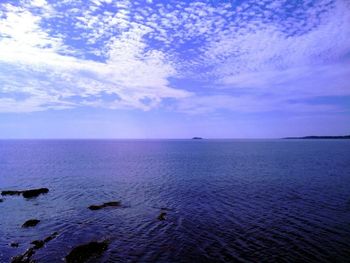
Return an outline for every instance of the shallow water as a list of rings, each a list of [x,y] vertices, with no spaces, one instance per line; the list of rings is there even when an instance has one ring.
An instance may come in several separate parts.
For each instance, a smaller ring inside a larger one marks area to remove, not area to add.
[[[0,203],[0,262],[9,262],[11,257],[22,253],[29,247],[32,240],[45,238],[55,231],[59,233],[58,237],[48,243],[32,257],[39,262],[61,262],[74,246],[94,240],[109,239],[111,243],[105,254],[92,262],[275,262],[350,262],[350,140],[141,140],[10,140],[0,142],[0,190],[49,187],[50,193],[26,201],[23,197],[4,197],[4,202]],[[97,211],[88,210],[87,206],[120,199],[123,204],[122,208],[108,208]],[[35,228],[21,229],[22,223],[31,217],[42,220]],[[167,219],[163,221],[156,220],[161,208],[167,208]],[[8,244],[15,241],[20,243],[19,248],[12,248]]]

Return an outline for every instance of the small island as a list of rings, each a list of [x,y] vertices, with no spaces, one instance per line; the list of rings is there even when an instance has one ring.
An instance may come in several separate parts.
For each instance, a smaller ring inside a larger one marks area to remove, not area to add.
[[[200,137],[193,137],[192,140],[202,140],[204,138]]]
[[[288,137],[282,139],[350,139],[350,135],[347,135],[343,136],[313,136],[297,137]]]

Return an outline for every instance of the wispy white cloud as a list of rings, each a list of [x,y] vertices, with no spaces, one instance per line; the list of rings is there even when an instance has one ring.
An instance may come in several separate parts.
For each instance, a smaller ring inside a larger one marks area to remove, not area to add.
[[[313,105],[305,102],[291,101],[287,98],[270,96],[272,97],[252,95],[243,95],[239,96],[225,95],[209,95],[205,96],[190,97],[183,99],[175,106],[174,110],[196,115],[199,114],[205,114],[212,113],[217,110],[232,111],[238,113],[256,113],[277,112],[298,114],[303,113],[337,113],[344,112],[342,108],[336,105],[328,104],[321,104],[323,105],[315,104]]]
[[[164,105],[163,100],[167,98],[175,99],[175,105],[172,109],[183,112],[202,113],[221,109],[240,112],[276,111],[282,108],[291,112],[302,110],[307,111],[340,111],[339,107],[328,105],[317,105],[289,102],[321,96],[350,96],[349,78],[350,26],[350,3],[342,0],[333,1],[329,0],[291,2],[280,0],[245,1],[239,3],[200,1],[169,3],[158,1],[117,1],[103,0],[54,2],[42,0],[29,1],[20,1],[17,5],[6,3],[0,4],[0,111],[34,111],[50,109],[73,108],[83,106],[115,108],[132,108],[147,110]],[[175,78],[186,80],[200,80],[207,83],[201,87],[175,86],[171,82]],[[245,95],[236,95],[232,91],[238,90]],[[18,98],[13,94],[26,94]],[[271,99],[261,99],[268,94]]]
[[[147,110],[157,106],[163,98],[181,98],[191,94],[183,90],[175,89],[170,87],[167,78],[173,75],[175,71],[171,64],[167,63],[165,56],[161,51],[153,50],[145,50],[146,46],[143,41],[143,34],[147,33],[147,28],[140,26],[135,26],[128,31],[123,33],[119,38],[111,37],[106,45],[108,58],[104,63],[60,54],[60,50],[64,49],[63,39],[53,38],[45,30],[40,27],[41,17],[33,14],[23,7],[15,7],[11,5],[5,5],[6,14],[1,23],[0,30],[2,37],[0,44],[0,72],[0,80],[4,84],[2,92],[9,94],[16,91],[28,93],[28,98],[17,100],[10,98],[2,98],[2,111],[30,111],[43,110],[52,108],[57,109],[84,105],[115,108],[136,108]],[[111,102],[105,103],[100,96],[103,92],[116,95],[117,99]],[[76,95],[82,98],[78,103],[71,100]],[[86,97],[96,97],[94,101],[85,100]],[[14,75],[21,75],[20,79]]]

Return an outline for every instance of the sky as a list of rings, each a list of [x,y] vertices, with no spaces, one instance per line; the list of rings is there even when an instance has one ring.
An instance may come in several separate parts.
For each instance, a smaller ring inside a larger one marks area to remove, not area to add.
[[[201,1],[119,0],[20,0],[12,1],[0,0],[0,138],[189,138],[196,136],[211,138],[277,138],[287,136],[350,134],[350,0],[216,0]]]

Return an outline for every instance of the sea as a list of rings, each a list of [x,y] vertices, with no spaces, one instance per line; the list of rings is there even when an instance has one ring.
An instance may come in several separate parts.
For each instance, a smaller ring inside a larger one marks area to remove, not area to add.
[[[25,200],[22,196],[1,196],[0,209],[0,262],[10,262],[13,257],[22,254],[31,247],[32,240],[41,240],[55,232],[57,236],[35,252],[31,259],[36,262],[64,262],[65,257],[73,248],[89,242],[109,240],[108,250],[93,258],[89,262],[350,262],[350,140],[216,140],[205,139],[201,140],[0,140],[0,190],[20,190],[44,187],[49,188],[49,193]],[[121,207],[108,207],[93,212],[87,207],[111,201],[121,201]],[[40,223],[36,227],[22,228],[22,224],[29,219],[39,219]],[[165,220],[158,220],[159,213],[166,213]],[[12,247],[10,243],[18,243],[18,247]]]

